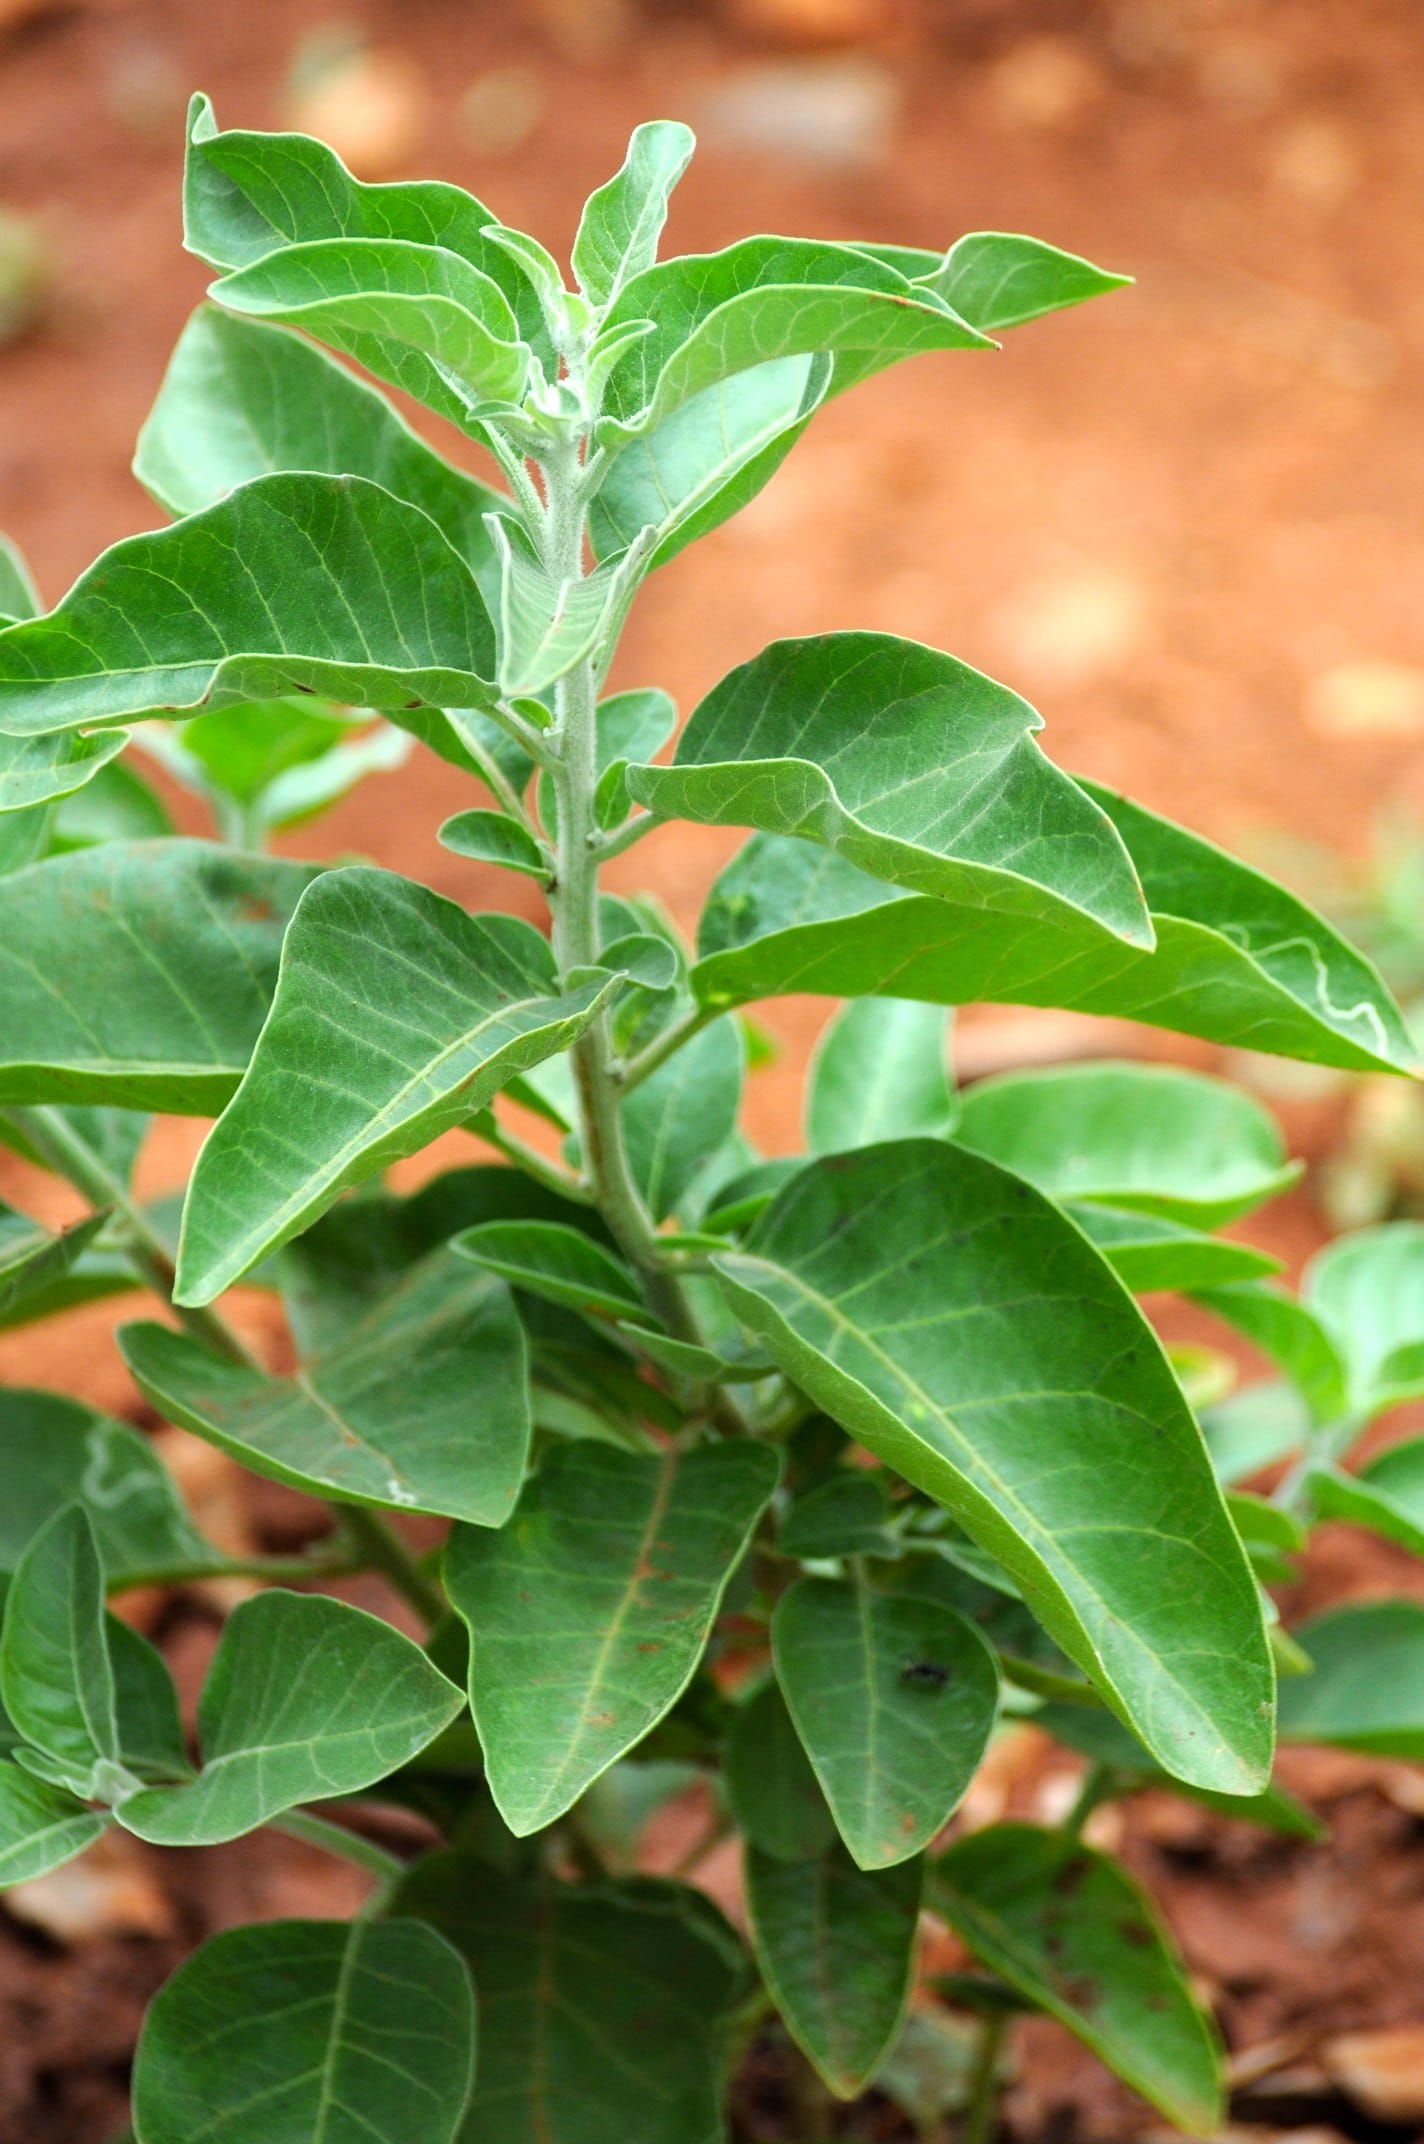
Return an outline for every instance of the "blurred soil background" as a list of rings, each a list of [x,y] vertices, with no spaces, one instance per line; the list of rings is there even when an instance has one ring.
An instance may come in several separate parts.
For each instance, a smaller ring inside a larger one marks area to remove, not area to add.
[[[1135,289],[1010,336],[1002,353],[917,361],[836,402],[749,511],[656,576],[627,636],[615,683],[666,683],[684,707],[771,636],[859,625],[928,639],[1015,685],[1044,711],[1051,754],[1228,843],[1288,835],[1359,855],[1382,808],[1424,816],[1424,287],[1424,13],[1415,0],[493,0],[193,0],[0,0],[0,524],[23,545],[51,602],[104,544],[160,519],[127,471],[133,440],[206,273],[180,250],[178,194],[186,94],[206,88],[224,125],[296,125],[331,140],[363,178],[433,175],[463,183],[565,254],[583,196],[615,167],[639,118],[685,117],[702,138],[668,232],[679,251],[716,247],[757,228],[940,245],[973,228],[1024,229],[1138,277]],[[1154,1797],[1095,1819],[1160,1896],[1229,2036],[1248,2134],[1396,2140],[1424,2132],[1424,1773],[1297,1752],[1284,1775],[1334,1826],[1329,1847],[1299,1847]],[[267,1838],[184,1858],[121,1842],[16,1895],[0,1918],[0,2136],[17,2144],[100,2144],[123,2125],[127,2058],[146,1996],[197,1936],[235,1918],[350,1910],[361,1881],[302,1848]],[[369,782],[316,829],[322,853],[359,851],[474,905],[532,906],[525,881],[486,874],[437,848],[432,830],[453,808],[450,769],[424,758]],[[1052,2026],[1029,2026],[1007,2111],[1016,2144],[1150,2137],[1155,2121]],[[0,1378],[55,1385],[141,1420],[99,1308],[0,1341]],[[211,1531],[276,1549],[302,1540],[311,1513],[173,1431],[162,1435]],[[963,1070],[1103,1050],[1166,1051],[1149,1033],[995,1009],[962,1022]],[[1424,1587],[1404,1553],[1335,1527],[1320,1536],[1294,1605]],[[683,826],[653,836],[615,870],[657,890],[690,929],[708,879],[739,837]],[[772,1151],[792,1144],[804,1051],[828,1008],[807,1000],[766,1009],[783,1052],[753,1080],[749,1128]],[[1029,1732],[1009,1738],[966,1814],[1058,1813],[1072,1780]],[[213,1640],[214,1601],[130,1602],[191,1689]],[[1286,1073],[1271,1088],[1298,1149],[1318,1157],[1339,1131],[1340,1094]],[[1297,1262],[1324,1234],[1311,1184],[1255,1221],[1253,1239]],[[181,1178],[204,1127],[174,1122],[157,1128],[140,1179],[153,1192]],[[856,2110],[834,2134],[895,2143],[914,2132],[884,2100]],[[738,2115],[745,2140],[781,2136],[774,2067]],[[0,1193],[60,1218],[65,1194],[0,1160]],[[665,1864],[681,1849],[666,1821],[647,1849]]]

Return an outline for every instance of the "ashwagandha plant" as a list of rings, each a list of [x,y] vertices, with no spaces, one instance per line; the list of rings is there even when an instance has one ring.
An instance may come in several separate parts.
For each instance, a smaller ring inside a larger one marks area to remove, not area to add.
[[[1025,2007],[1054,2015],[1177,2123],[1216,2121],[1219,2047],[1163,1926],[1124,1869],[1077,1836],[1093,1801],[1151,1780],[1288,1831],[1312,1822],[1271,1780],[1276,1673],[1267,1597],[1308,1496],[1400,1501],[1401,1482],[1345,1486],[1325,1462],[1368,1405],[1345,1369],[1320,1404],[1324,1443],[1278,1505],[1221,1490],[1186,1393],[1132,1291],[1203,1293],[1259,1332],[1327,1333],[1330,1304],[1284,1309],[1264,1255],[1214,1233],[1289,1180],[1275,1125],[1243,1094],[1197,1074],[1108,1063],[951,1089],[947,1008],[978,999],[1076,1008],[1346,1068],[1406,1069],[1413,1057],[1396,1008],[1371,968],[1289,894],[1191,834],[1049,763],[1021,698],[946,654],[880,633],[778,642],[722,680],[682,726],[659,690],[600,692],[627,610],[649,573],[763,487],[825,401],[905,355],[965,349],[1122,280],[1030,238],[981,233],[934,252],[757,236],[705,257],[654,259],[669,194],[693,146],[680,124],[647,125],[582,215],[569,290],[544,247],[450,185],[361,185],[315,141],[219,129],[200,98],[189,129],[185,237],[219,279],[181,338],[135,463],[174,525],[115,545],[46,616],[11,559],[0,636],[0,1108],[6,1141],[77,1186],[94,1211],[64,1235],[3,1215],[0,1310],[10,1325],[122,1288],[147,1287],[173,1314],[122,1328],[123,1358],[157,1413],[332,1509],[308,1555],[244,1563],[264,1586],[228,1617],[188,1742],[160,1654],[104,1606],[108,1592],[226,1572],[141,1435],[52,1392],[0,1395],[4,1880],[37,1877],[117,1827],[180,1848],[280,1825],[369,1869],[371,1903],[353,1922],[276,1922],[219,1934],[155,1998],[137,2055],[133,2120],[140,2144],[715,2144],[753,2041],[780,2046],[784,2125],[820,2137],[876,2075],[914,2112],[896,2064],[922,1912],[949,1924],[978,1963],[927,1990],[980,2019],[964,2133],[989,2132],[1004,2019]],[[277,860],[261,844],[415,737],[451,766],[447,849],[530,876],[548,897],[553,938],[384,870]],[[808,1079],[805,1156],[765,1160],[738,1129],[751,1002],[794,991],[845,997]],[[1095,1762],[1062,1828],[1003,1822],[938,1843],[1001,1722],[1031,1714]],[[655,903],[602,892],[603,863],[676,818],[750,829],[686,948]],[[639,1875],[632,1842],[647,1811],[696,1777],[708,1783],[710,1843],[741,1831],[748,1945],[694,1885]],[[216,1117],[178,1214],[131,1189],[147,1111]],[[494,458],[505,490],[464,474],[320,343],[405,391]],[[258,1362],[213,1303],[238,1281],[280,1297],[298,1368]],[[211,801],[216,838],[179,838],[134,762],[148,750]],[[454,1128],[498,1154],[398,1196],[382,1174]],[[405,1862],[361,1829],[361,1799],[418,1810],[446,1844]],[[320,1589],[359,1568],[385,1574],[425,1643]],[[453,1521],[444,1547],[416,1555],[404,1513]],[[1349,1333],[1383,1331],[1382,1287],[1349,1310]],[[559,1127],[552,1160],[511,1106]],[[1371,1338],[1368,1376],[1401,1381]],[[1299,1355],[1325,1381],[1327,1340]]]

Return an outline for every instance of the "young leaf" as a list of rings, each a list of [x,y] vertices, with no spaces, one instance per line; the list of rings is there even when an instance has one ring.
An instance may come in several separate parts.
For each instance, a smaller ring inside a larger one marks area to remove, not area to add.
[[[761,1853],[781,1861],[798,1862],[819,1857],[836,1840],[836,1825],[776,1681],[769,1677],[734,1713],[723,1756],[723,1788],[730,1810],[749,1844]]]
[[[1312,1469],[1307,1483],[1318,1515],[1360,1524],[1424,1557],[1424,1437],[1414,1437],[1387,1448],[1353,1474],[1324,1469]]]
[[[63,1506],[36,1534],[17,1567],[8,1591],[0,1649],[0,1696],[18,1734],[48,1761],[45,1776],[92,1801],[109,1799],[122,1780],[113,1673],[105,1634],[104,1575],[88,1516],[80,1505]]]
[[[12,1763],[0,1760],[0,1889],[35,1879],[64,1864],[92,1844],[107,1828],[108,1819],[63,1789],[48,1784]]]
[[[495,612],[499,648],[498,679],[501,691],[511,698],[543,694],[592,652],[617,609],[627,581],[624,561],[611,562],[586,576],[557,581],[530,555],[502,518],[491,516],[488,528],[500,569]]]
[[[809,1070],[806,1109],[806,1141],[811,1152],[832,1153],[894,1137],[949,1135],[957,1114],[957,1102],[946,1061],[951,1015],[939,1008],[889,997],[848,1002],[833,1018],[820,1036]]]
[[[707,1899],[680,1886],[645,1879],[582,1885],[518,1883],[472,1857],[440,1852],[421,1859],[402,1885],[396,1906],[437,1927],[468,1961],[480,1994],[483,2051],[463,2138],[508,2144],[597,2144],[604,2139],[637,2139],[637,2144],[723,2144],[722,2065],[718,2028],[742,1981],[740,1945]]]
[[[1328,1331],[1347,1368],[1350,1412],[1365,1418],[1424,1392],[1424,1224],[1397,1222],[1344,1236],[1326,1247],[1309,1265],[1302,1286],[1303,1301]]]
[[[973,1085],[963,1099],[955,1140],[1022,1176],[1055,1197],[1086,1199],[1209,1229],[1219,1227],[1277,1195],[1299,1177],[1301,1165],[1287,1162],[1278,1127],[1268,1112],[1245,1092],[1224,1082],[1172,1067],[1106,1062],[1003,1075]]]
[[[65,733],[53,736],[19,737],[0,735],[0,814],[32,811],[35,807],[71,796],[86,785],[127,746],[130,738],[125,730],[112,730],[82,737]]]
[[[505,812],[469,808],[444,821],[436,836],[443,846],[462,857],[520,872],[546,882],[551,874],[552,858],[533,835]]]
[[[943,1505],[1008,1570],[1047,1629],[1172,1774],[1227,1792],[1257,1792],[1270,1772],[1272,1673],[1255,1582],[1222,1504],[1197,1430],[1151,1328],[1096,1253],[1040,1193],[977,1156],[934,1141],[905,1141],[811,1164],[782,1192],[739,1250],[713,1260],[732,1307],[796,1385],[879,1457]]]
[[[522,1837],[545,1827],[662,1718],[687,1686],[706,1644],[725,1586],[777,1484],[778,1461],[766,1446],[740,1441],[645,1458],[588,1443],[551,1448],[508,1527],[496,1535],[457,1528],[446,1554],[446,1588],[471,1631],[471,1701],[494,1799],[511,1830]]]
[[[511,1285],[591,1316],[645,1320],[651,1314],[631,1270],[585,1232],[562,1223],[530,1220],[487,1223],[460,1234],[451,1246],[463,1256],[501,1276]]]
[[[1349,1402],[1347,1368],[1328,1330],[1307,1304],[1271,1282],[1254,1281],[1194,1291],[1194,1300],[1242,1334],[1285,1373],[1305,1401],[1311,1418],[1318,1423],[1333,1423],[1346,1412]]]
[[[1201,1411],[1200,1421],[1215,1473],[1224,1486],[1243,1481],[1280,1459],[1298,1451],[1308,1442],[1313,1423],[1301,1395],[1287,1383],[1273,1381],[1254,1384]]]
[[[457,425],[471,429],[490,405],[517,403],[525,392],[530,356],[500,284],[456,254],[438,246],[393,239],[337,238],[297,244],[275,251],[210,285],[209,297],[229,312],[299,328],[358,362]]]
[[[1061,1208],[1090,1239],[1133,1293],[1161,1291],[1196,1291],[1264,1278],[1279,1270],[1280,1260],[1251,1246],[1214,1237],[1156,1215],[1063,1198]]]
[[[110,1420],[59,1394],[7,1387],[0,1391],[0,1471],[7,1488],[0,1510],[0,1571],[15,1570],[33,1536],[66,1504],[81,1502],[88,1514],[110,1588],[162,1582],[190,1572],[200,1572],[221,1561],[218,1552],[202,1538],[187,1515],[174,1484],[148,1439],[126,1424]]]
[[[948,1821],[974,1777],[996,1723],[1000,1683],[993,1655],[970,1622],[927,1598],[878,1594],[865,1582],[803,1578],[780,1598],[772,1622],[777,1679],[850,1854],[861,1869],[882,1869],[916,1856]]]
[[[281,473],[255,479],[173,527],[118,542],[84,574],[52,613],[0,633],[0,726],[19,736],[108,724],[143,713],[175,715],[305,691],[398,713],[426,705],[483,706],[492,697],[493,635],[488,613],[464,562],[424,514],[363,478]]]
[[[733,1130],[740,1105],[745,1072],[745,1050],[740,1027],[734,1019],[716,1020],[655,1071],[624,1100],[620,1111],[631,1170],[655,1219],[676,1211],[707,1162]]]
[[[512,1076],[567,1047],[604,1003],[611,979],[589,980],[560,993],[550,947],[530,925],[509,915],[471,917],[453,903],[395,874],[355,866],[325,874],[302,900],[287,934],[276,995],[241,1086],[201,1152],[189,1187],[178,1266],[178,1296],[185,1303],[209,1301],[264,1256],[310,1225],[337,1194],[475,1115]],[[302,1122],[300,1142],[288,1135],[295,1114]]]
[[[590,196],[584,207],[572,249],[572,265],[584,293],[600,308],[608,308],[626,282],[653,264],[667,214],[669,198],[691,157],[696,142],[690,128],[678,121],[657,121],[638,125],[631,136],[625,161],[618,173]]]
[[[910,1994],[923,1875],[921,1859],[870,1872],[858,1868],[838,1846],[816,1859],[789,1862],[749,1849],[746,1858],[747,1905],[756,1956],[768,1989],[789,2032],[835,2095],[848,2100],[862,2091],[895,2038]]]
[[[56,1234],[15,1210],[0,1204],[0,1326],[14,1324],[28,1299],[61,1283],[107,1223],[108,1215],[99,1212]]]
[[[522,336],[551,361],[538,295],[516,263],[489,235],[497,221],[483,204],[458,187],[438,182],[364,183],[355,179],[330,148],[305,136],[219,129],[209,99],[199,94],[190,101],[184,185],[184,239],[186,247],[216,269],[234,270],[260,260],[282,247],[339,238],[403,241],[453,252],[501,285],[515,313]]]
[[[437,1932],[417,1920],[372,1920],[363,1916],[353,1921],[278,1921],[226,1930],[202,1946],[155,1997],[145,2019],[134,2072],[134,2118],[138,2144],[191,2144],[198,2133],[210,2144],[276,2144],[282,2139],[362,2144],[454,2144],[471,2088],[475,2051],[475,2008],[468,1974],[460,1957]]]
[[[501,497],[447,462],[415,434],[385,398],[298,334],[202,306],[191,316],[174,351],[153,409],[139,435],[133,473],[162,507],[176,516],[199,512],[257,476],[296,470],[365,478],[427,515],[479,580],[489,600],[493,557],[484,516],[505,504]]]
[[[698,393],[730,375],[773,359],[811,353],[853,352],[878,364],[932,350],[985,347],[988,341],[928,289],[912,286],[896,269],[852,248],[811,240],[753,237],[711,255],[681,257],[655,265],[628,280],[606,316],[604,333],[636,320],[651,319],[656,330],[633,344],[608,378],[597,443],[610,448],[648,432]]]
[[[1063,1008],[1153,1024],[1232,1045],[1358,1070],[1412,1070],[1417,1059],[1401,1016],[1375,972],[1304,905],[1196,837],[1087,784],[1080,784],[1114,820],[1150,898],[1156,950],[1135,951],[1045,891],[1005,880],[967,885],[960,898],[911,899],[807,842],[759,835],[746,845],[715,883],[700,925],[699,958],[690,979],[699,1002],[716,1009],[790,991],[846,996],[886,993],[950,1005],[986,1001]]]
[[[1030,2001],[1059,2020],[1116,2073],[1177,2124],[1195,2134],[1212,2135],[1221,2117],[1220,2048],[1211,2022],[1193,1997],[1184,1968],[1148,1899],[1119,1865],[1073,1838],[1022,1824],[997,1824],[955,1843],[933,1866],[930,1898],[980,1960]]]
[[[1102,809],[1043,756],[1032,736],[1042,720],[1017,694],[943,653],[889,635],[851,632],[775,643],[721,681],[691,715],[670,767],[629,767],[628,792],[660,816],[752,827],[817,843],[864,872],[937,899],[983,907],[997,895],[1042,888],[1130,943],[1150,947],[1153,935],[1140,888],[1125,848]]]
[[[1294,1742],[1321,1743],[1367,1754],[1424,1761],[1424,1604],[1408,1599],[1379,1599],[1330,1610],[1296,1627],[1292,1634],[1311,1661],[1311,1673],[1287,1678],[1281,1685],[1280,1720],[1282,1738]]]
[[[826,357],[803,355],[761,363],[706,388],[664,418],[650,433],[625,443],[609,464],[590,504],[591,543],[600,561],[624,550],[644,528],[654,529],[656,542],[649,564],[656,567],[738,511],[769,481],[801,436],[827,391],[832,363]]]
[[[298,1803],[351,1794],[396,1770],[429,1744],[461,1708],[460,1692],[430,1664],[420,1647],[377,1618],[323,1595],[302,1595],[273,1589],[240,1603],[227,1622],[202,1690],[197,1717],[203,1768],[189,1784],[146,1788],[126,1796],[116,1812],[124,1826],[151,1843],[188,1846],[218,1843],[251,1830]]]
[[[1100,269],[1089,261],[1024,235],[985,231],[965,234],[941,257],[925,249],[877,245],[862,248],[897,268],[913,282],[931,287],[955,312],[986,334],[997,334],[1132,283],[1132,278]]]
[[[0,994],[6,1010],[0,1037],[0,1100],[11,1102],[93,1102],[204,1115],[222,1107],[242,1076],[271,1000],[285,926],[316,867],[240,856],[196,840],[99,847],[47,860],[0,883]]]
[[[153,1322],[121,1328],[119,1346],[140,1390],[162,1414],[229,1452],[254,1471],[313,1494],[364,1504],[434,1512],[483,1526],[501,1526],[513,1508],[523,1479],[530,1436],[527,1353],[523,1330],[508,1290],[444,1249],[409,1267],[365,1315],[348,1324],[337,1345],[307,1360],[293,1376],[274,1376],[217,1355],[183,1333]]]

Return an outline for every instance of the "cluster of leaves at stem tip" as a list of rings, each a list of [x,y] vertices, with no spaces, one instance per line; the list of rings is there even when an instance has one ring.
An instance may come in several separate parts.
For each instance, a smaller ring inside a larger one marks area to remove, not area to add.
[[[1220,2047],[1165,1928],[1128,1873],[1077,1835],[1090,1803],[1156,1784],[1288,1835],[1320,1827],[1271,1777],[1275,1736],[1424,1757],[1424,1605],[1373,1601],[1284,1633],[1270,1599],[1316,1516],[1348,1517],[1424,1552],[1424,1439],[1349,1472],[1340,1463],[1366,1423],[1424,1385],[1424,1232],[1402,1225],[1346,1239],[1288,1294],[1269,1256],[1219,1232],[1292,1180],[1274,1123],[1246,1092],[1203,1075],[1107,1060],[953,1087],[950,1009],[974,1000],[1074,1009],[1347,1069],[1408,1071],[1410,1039],[1375,971],[1289,893],[1187,831],[1047,760],[1030,705],[948,654],[879,632],[779,641],[726,675],[684,721],[659,689],[602,690],[629,603],[658,566],[755,497],[830,398],[909,355],[965,352],[1124,280],[1030,237],[977,232],[946,250],[758,236],[701,257],[655,257],[689,132],[651,123],[582,213],[570,288],[544,246],[448,184],[364,185],[305,137],[222,130],[198,98],[187,140],[185,240],[216,278],[182,335],[137,448],[136,472],[172,524],[114,545],[47,614],[11,551],[0,597],[0,1137],[74,1186],[93,1210],[64,1233],[0,1212],[0,1316],[8,1328],[125,1290],[157,1297],[117,1338],[138,1391],[160,1416],[329,1508],[305,1554],[243,1563],[259,1584],[227,1620],[188,1734],[162,1657],[105,1598],[236,1569],[192,1523],[150,1440],[56,1392],[2,1392],[0,1877],[36,1879],[114,1828],[175,1848],[283,1826],[370,1869],[371,1903],[352,1923],[280,1921],[224,1932],[198,1950],[152,2002],[136,2058],[133,2125],[140,2144],[716,2144],[753,2042],[778,2046],[794,2105],[877,2089],[932,2123],[908,2081],[983,2030],[967,2088],[984,2134],[1003,2017],[1049,2013],[1176,2123],[1207,2130],[1220,2107]],[[552,934],[385,870],[274,858],[263,842],[419,746],[467,790],[437,836],[451,856],[520,873],[547,897]],[[738,1126],[756,1002],[796,991],[841,998],[807,1080],[804,1155],[766,1159]],[[1092,1766],[1073,1821],[945,1831],[996,1734],[1029,1717]],[[687,945],[656,903],[602,890],[601,865],[675,819],[748,830]],[[745,1935],[691,1882],[638,1872],[644,1820],[696,1784],[711,1846],[741,1835]],[[1197,1363],[1165,1353],[1136,1296],[1185,1293],[1266,1352],[1282,1376],[1208,1405]],[[132,1174],[151,1111],[215,1119],[182,1200],[143,1201]],[[212,1305],[239,1281],[281,1306],[297,1369],[270,1368]],[[489,487],[411,428],[370,379],[397,387],[492,459]],[[142,768],[147,756],[207,802],[212,837],[179,837]],[[923,1916],[952,1928],[973,1965],[912,1992]],[[415,1855],[376,1844],[363,1803],[415,1811],[439,1847]],[[471,1156],[403,1194],[386,1172],[453,1129]],[[404,1596],[400,1629],[323,1588],[364,1569]],[[1290,1454],[1271,1500],[1236,1485]]]

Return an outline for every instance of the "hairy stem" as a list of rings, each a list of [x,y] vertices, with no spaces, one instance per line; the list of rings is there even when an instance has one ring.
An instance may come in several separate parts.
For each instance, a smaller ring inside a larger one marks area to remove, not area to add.
[[[400,1859],[374,1842],[327,1819],[303,1810],[291,1810],[273,1823],[271,1828],[340,1857],[370,1873],[389,1886],[404,1874],[404,1865]]]
[[[3,1113],[36,1155],[77,1187],[95,1208],[113,1211],[126,1231],[126,1254],[138,1275],[198,1341],[227,1359],[259,1371],[264,1368],[231,1326],[212,1308],[177,1305],[173,1298],[175,1271],[167,1247],[127,1188],[59,1111],[44,1105],[9,1108]],[[372,1509],[332,1502],[332,1509],[364,1566],[378,1570],[422,1618],[433,1624],[444,1612],[444,1599],[395,1531]]]

